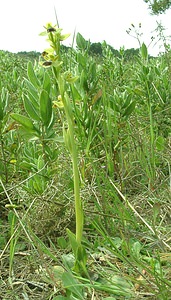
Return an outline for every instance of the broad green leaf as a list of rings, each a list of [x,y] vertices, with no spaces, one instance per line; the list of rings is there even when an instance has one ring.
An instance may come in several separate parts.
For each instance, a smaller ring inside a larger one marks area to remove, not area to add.
[[[114,108],[116,112],[120,112],[120,107],[115,101],[113,105],[114,105]]]
[[[143,73],[146,75],[150,74],[149,73],[149,67],[143,65]]]
[[[85,249],[81,244],[77,249],[77,253],[74,269],[75,271],[82,274],[83,276],[83,274],[88,276],[88,273],[86,268],[87,258],[87,254]]]
[[[136,101],[135,101],[131,102],[131,103],[126,109],[122,115],[124,117],[128,118],[128,117],[134,110],[136,105]]]
[[[36,170],[36,166],[32,163],[26,162],[27,161],[22,161],[20,164],[20,168],[23,169],[29,170],[34,169]]]
[[[130,104],[132,96],[130,93],[126,98],[124,104],[122,105],[122,109],[123,109],[127,108]]]
[[[59,237],[57,238],[57,242],[58,246],[62,249],[66,249],[68,245],[67,241],[66,240],[62,235],[61,237]]]
[[[30,118],[36,121],[40,121],[39,112],[40,111],[36,110],[29,98],[25,95],[23,95],[23,97],[24,107],[26,111]]]
[[[141,243],[137,241],[135,242],[134,242],[131,248],[131,251],[135,257],[139,258],[140,256],[140,252],[142,248],[141,244],[139,244]]]
[[[161,74],[161,73],[159,69],[159,67],[158,69],[155,65],[155,69],[154,67],[155,71],[155,72],[159,77]]]
[[[85,50],[87,46],[87,42],[84,38],[80,33],[77,33],[76,37],[76,41],[78,48],[82,49],[80,50]]]
[[[24,81],[27,87],[29,94],[31,94],[31,95],[35,102],[38,102],[39,98],[39,95],[37,90],[34,86],[29,80],[25,79],[25,81]]]
[[[69,239],[72,249],[73,252],[75,257],[77,256],[78,243],[77,243],[75,234],[73,233],[67,228],[66,230],[68,235]]]
[[[48,127],[46,128],[45,137],[44,135],[44,140],[47,141],[54,140],[54,138],[56,134],[55,135],[55,130],[53,129],[54,121],[53,114],[52,116],[52,121]]]
[[[52,272],[54,280],[57,282],[61,280],[62,275],[65,271],[65,269],[60,265],[56,265],[52,267]]]
[[[38,157],[37,165],[37,169],[40,170],[44,167],[45,163],[41,155]]]
[[[30,81],[36,88],[39,88],[40,84],[38,79],[35,74],[32,63],[33,62],[29,61],[27,67],[27,74]]]
[[[74,100],[77,101],[77,100],[81,100],[82,98],[76,87],[73,85],[71,85],[71,88]]]
[[[86,62],[87,64],[86,59],[79,51],[77,54],[77,62],[84,67],[86,67]]]
[[[36,97],[35,99],[35,95],[31,93],[28,91],[27,90],[27,95],[29,99],[32,103],[35,109],[38,110],[39,110],[39,96],[37,92]]]
[[[75,258],[73,254],[71,253],[66,253],[68,254],[63,254],[62,257],[62,261],[65,267],[65,268],[70,270],[73,269],[75,262]]]
[[[40,113],[43,124],[48,127],[50,124],[52,120],[52,103],[50,98],[49,97],[48,93],[44,90],[43,89],[40,95]]]
[[[91,79],[94,80],[95,79],[96,80],[97,79],[96,72],[96,63],[94,62],[90,64],[89,71],[89,76],[91,76]]]
[[[87,76],[86,72],[83,70],[82,70],[80,78],[80,84],[86,92],[87,91],[90,89],[88,87]]]
[[[27,117],[16,113],[12,113],[11,116],[12,118],[20,124],[26,129],[32,130],[35,131],[35,127],[32,121]]]
[[[165,141],[164,137],[160,136],[158,136],[156,140],[156,146],[157,150],[162,151],[164,150],[165,146]]]
[[[43,81],[43,89],[49,94],[50,94],[51,82],[50,77],[47,71],[45,71]]]
[[[8,103],[8,98],[9,94],[8,93],[5,89],[6,88],[2,88],[2,91],[0,97],[0,120],[3,120],[4,116],[5,116],[6,110]]]
[[[77,252],[77,258],[78,260],[83,262],[84,264],[85,265],[87,261],[87,254],[85,249],[82,245],[78,247]]]
[[[77,296],[79,300],[84,300],[85,298],[84,299],[82,289],[79,284],[79,283],[70,272],[67,272],[63,273],[62,277],[62,281],[64,285],[64,287],[72,293],[73,293],[73,295]]]
[[[144,96],[145,94],[144,90],[143,90],[139,88],[134,88],[133,92],[137,95],[140,96]]]
[[[148,50],[145,44],[146,43],[143,43],[140,50],[141,50],[141,54],[143,59],[146,60],[148,59]]]

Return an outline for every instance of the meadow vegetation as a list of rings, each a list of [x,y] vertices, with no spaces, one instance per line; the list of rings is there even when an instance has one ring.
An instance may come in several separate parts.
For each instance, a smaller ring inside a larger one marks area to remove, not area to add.
[[[118,52],[104,42],[93,45],[78,32],[76,36],[76,47],[64,47],[60,44],[68,37],[60,28],[49,23],[45,27],[42,35],[49,39],[49,47],[40,55],[14,54],[0,50],[0,71],[0,259],[1,263],[0,284],[0,300],[27,299],[57,300],[86,299],[145,299],[167,300],[171,299],[171,121],[171,50],[165,39],[165,52],[151,58],[148,53],[148,48],[137,35],[140,46],[138,50],[127,51],[122,47]]]

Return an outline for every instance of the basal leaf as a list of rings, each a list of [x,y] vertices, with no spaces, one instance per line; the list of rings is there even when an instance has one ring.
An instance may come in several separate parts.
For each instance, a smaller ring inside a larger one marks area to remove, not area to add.
[[[75,258],[77,254],[78,244],[76,240],[76,237],[74,233],[72,233],[68,228],[66,229],[69,239],[72,249],[72,250],[73,251]]]
[[[70,291],[73,295],[77,296],[79,300],[84,300],[85,298],[83,296],[82,288],[80,286],[78,282],[70,272],[64,272],[62,276],[62,281],[63,283],[65,288]]]

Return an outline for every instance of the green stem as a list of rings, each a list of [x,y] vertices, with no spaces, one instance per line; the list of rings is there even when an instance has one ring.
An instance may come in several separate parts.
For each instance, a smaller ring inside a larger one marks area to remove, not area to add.
[[[81,244],[82,239],[83,227],[83,212],[82,203],[80,195],[80,182],[78,166],[78,160],[77,149],[75,144],[74,131],[73,120],[72,113],[69,100],[67,95],[65,92],[64,102],[63,100],[65,112],[68,124],[69,136],[70,142],[69,140],[71,147],[70,152],[72,160],[73,169],[74,185],[74,190],[75,206],[76,226],[76,239],[78,244]]]
[[[74,144],[74,142],[73,140],[72,149],[74,145],[74,147],[72,155],[73,170],[74,180],[74,187],[75,205],[76,223],[76,239],[78,244],[81,244],[82,239],[83,227],[83,215],[82,204],[80,194],[80,186],[79,181],[80,181],[79,177],[78,168],[78,163],[76,147]]]

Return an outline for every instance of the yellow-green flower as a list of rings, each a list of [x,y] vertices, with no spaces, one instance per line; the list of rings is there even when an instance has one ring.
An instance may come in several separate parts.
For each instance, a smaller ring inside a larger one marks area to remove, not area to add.
[[[59,94],[58,99],[57,101],[53,101],[53,107],[63,108],[64,107],[61,95],[60,96]]]
[[[69,83],[73,83],[80,77],[76,76],[73,76],[71,72],[67,71],[64,73],[64,76],[65,80]]]

